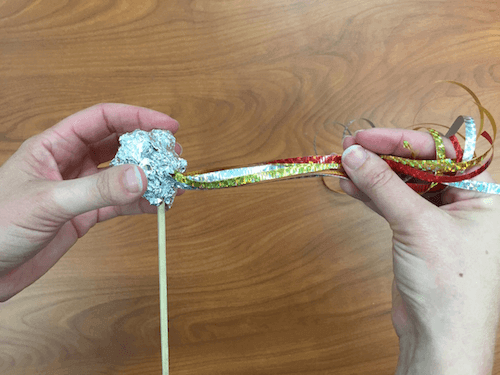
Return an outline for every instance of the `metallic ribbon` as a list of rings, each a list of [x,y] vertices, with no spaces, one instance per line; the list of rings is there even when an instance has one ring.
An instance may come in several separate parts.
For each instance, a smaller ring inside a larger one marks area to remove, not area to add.
[[[191,190],[228,188],[268,181],[274,181],[292,178],[320,176],[333,176],[349,179],[341,166],[341,155],[310,156],[287,159],[276,160],[251,166],[195,173],[184,173],[187,163],[174,152],[175,139],[170,132],[156,129],[149,133],[139,130],[120,136],[121,146],[111,165],[136,164],[143,168],[148,179],[148,189],[144,196],[152,205],[158,205],[164,200],[170,208],[178,188]],[[400,174],[411,188],[420,193],[442,190],[448,186],[491,194],[500,194],[500,185],[471,179],[486,170],[493,158],[493,145],[497,131],[495,122],[492,116],[481,104],[473,92],[461,84],[451,81],[470,93],[479,109],[481,117],[478,136],[475,122],[471,117],[461,116],[454,122],[445,136],[452,142],[456,152],[456,159],[447,158],[442,136],[435,130],[428,129],[434,140],[436,147],[436,160],[424,160],[416,159],[416,152],[411,147],[408,141],[404,141],[404,147],[412,150],[412,158],[406,158],[390,155],[380,155],[394,171]],[[476,141],[481,136],[491,144],[488,150],[481,155],[475,156]],[[463,151],[455,135],[464,124],[466,136]],[[489,120],[493,130],[493,138],[483,129],[485,115]]]

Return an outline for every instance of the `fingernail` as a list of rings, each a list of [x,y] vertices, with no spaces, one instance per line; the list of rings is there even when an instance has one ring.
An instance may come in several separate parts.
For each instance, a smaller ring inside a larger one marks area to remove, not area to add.
[[[359,133],[366,130],[367,129],[362,129],[355,131],[354,136]]]
[[[180,151],[178,154],[180,156],[182,154],[183,150],[182,145],[181,145],[177,143],[178,147],[179,145]]]
[[[351,137],[353,136],[347,133],[343,135],[342,140],[342,145],[344,141],[344,140],[349,137]]]
[[[126,189],[131,193],[136,193],[142,191],[143,186],[142,179],[139,169],[137,166],[133,166],[126,171],[124,178],[124,184]]]
[[[342,162],[350,169],[355,170],[359,168],[364,163],[368,156],[366,152],[361,146],[357,145],[353,145],[346,149],[343,154],[342,158]]]

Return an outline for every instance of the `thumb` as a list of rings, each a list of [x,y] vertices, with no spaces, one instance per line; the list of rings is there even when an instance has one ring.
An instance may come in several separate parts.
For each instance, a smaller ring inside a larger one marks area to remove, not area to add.
[[[57,184],[54,193],[54,198],[59,207],[70,217],[74,217],[86,212],[109,206],[118,206],[130,204],[140,198],[146,190],[147,184],[147,179],[144,173],[138,166],[132,165],[121,165],[103,170],[96,174],[81,178],[63,181]]]
[[[421,197],[404,183],[397,175],[380,157],[358,145],[352,145],[343,152],[342,159],[342,166],[354,184],[371,199],[391,226],[408,222],[409,219],[415,219],[418,214],[434,206],[430,203]]]

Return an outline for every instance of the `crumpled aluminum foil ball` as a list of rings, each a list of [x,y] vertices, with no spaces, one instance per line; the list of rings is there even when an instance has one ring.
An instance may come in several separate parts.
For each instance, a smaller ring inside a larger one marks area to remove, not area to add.
[[[166,130],[155,129],[149,132],[138,129],[130,133],[123,134],[119,139],[120,143],[119,149],[115,157],[110,164],[114,166],[128,164],[133,164],[142,168],[146,175],[148,182],[147,189],[143,197],[149,201],[151,205],[159,206],[163,200],[170,209],[178,188],[183,186],[172,177],[176,170],[182,173],[186,171],[187,161],[179,157],[174,148],[176,142],[175,138],[171,132]]]

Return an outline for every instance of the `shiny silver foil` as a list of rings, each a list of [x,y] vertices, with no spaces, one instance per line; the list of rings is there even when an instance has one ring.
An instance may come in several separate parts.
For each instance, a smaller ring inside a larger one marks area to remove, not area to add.
[[[283,165],[266,164],[258,166],[237,168],[223,170],[188,176],[189,179],[200,182],[211,182],[222,181],[238,177],[247,176],[253,174],[261,173],[266,172],[283,169]]]
[[[471,160],[474,156],[476,145],[476,136],[477,134],[476,125],[473,119],[467,116],[463,116],[464,121],[466,125],[466,139],[464,148],[463,161],[467,161]]]
[[[177,190],[182,185],[172,178],[175,171],[183,173],[186,169],[187,165],[187,161],[179,157],[174,148],[176,142],[175,138],[171,132],[166,130],[155,129],[150,132],[139,130],[124,134],[119,138],[120,146],[115,158],[110,163],[114,166],[126,164],[133,164],[142,168],[146,175],[148,182],[147,189],[143,197],[149,201],[151,205],[159,206],[163,200],[170,209],[176,194]]]

